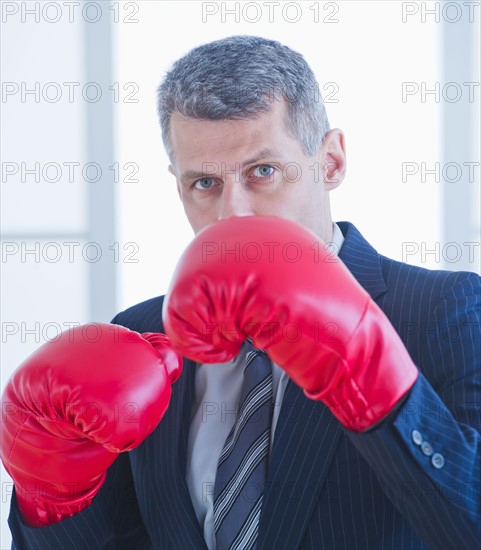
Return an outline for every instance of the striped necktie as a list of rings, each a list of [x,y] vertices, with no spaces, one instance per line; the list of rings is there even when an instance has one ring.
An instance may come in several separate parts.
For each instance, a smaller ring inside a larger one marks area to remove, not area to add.
[[[267,471],[272,415],[273,388],[271,362],[265,352],[254,348],[250,341],[245,341],[245,357],[244,378],[240,398],[240,405],[235,422],[225,441],[219,460],[214,489],[214,528],[216,535],[217,550],[234,549],[254,549],[257,541],[259,519],[262,505],[264,487]]]

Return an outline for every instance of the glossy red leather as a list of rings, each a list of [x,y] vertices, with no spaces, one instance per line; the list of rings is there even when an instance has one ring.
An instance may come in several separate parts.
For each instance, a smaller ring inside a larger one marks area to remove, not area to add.
[[[341,260],[312,232],[289,220],[267,216],[245,216],[226,219],[211,225],[200,232],[187,248],[179,261],[163,306],[164,327],[173,345],[181,354],[199,362],[225,362],[236,356],[243,341],[249,336],[255,346],[264,350],[305,392],[308,397],[324,401],[344,426],[352,431],[365,431],[386,416],[414,384],[418,371],[398,335],[385,315],[347,269]]]
[[[142,335],[117,325],[94,323],[73,328],[41,346],[20,365],[9,380],[2,396],[2,426],[0,449],[3,464],[14,481],[19,506],[26,524],[37,527],[51,524],[74,515],[90,504],[103,483],[106,471],[120,453],[135,448],[155,429],[167,409],[171,394],[171,383],[177,379],[182,369],[182,359],[172,348],[166,335],[148,333]]]

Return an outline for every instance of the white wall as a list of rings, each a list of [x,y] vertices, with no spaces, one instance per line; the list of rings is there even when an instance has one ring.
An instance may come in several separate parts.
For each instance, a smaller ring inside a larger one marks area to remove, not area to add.
[[[334,219],[353,221],[379,251],[391,257],[432,268],[466,266],[467,242],[479,242],[479,167],[475,169],[475,182],[455,187],[473,211],[468,214],[445,203],[443,192],[448,182],[428,174],[423,182],[421,170],[450,160],[445,148],[446,99],[414,94],[402,100],[403,81],[419,88],[446,84],[444,34],[445,25],[466,24],[470,14],[460,1],[461,19],[457,24],[446,20],[455,16],[439,8],[439,21],[421,10],[422,4],[436,8],[436,3],[343,1],[333,2],[279,2],[271,22],[267,2],[239,4],[240,13],[224,13],[236,7],[234,2],[149,1],[92,3],[88,11],[69,13],[62,2],[53,2],[46,13],[41,2],[39,16],[25,14],[25,8],[35,9],[35,2],[2,2],[2,79],[18,85],[20,91],[1,98],[2,210],[1,383],[32,350],[69,324],[108,319],[118,310],[166,291],[176,260],[192,235],[177,197],[174,179],[168,172],[156,116],[155,91],[160,78],[174,60],[198,44],[233,34],[256,34],[281,41],[304,54],[316,74],[324,97],[336,90],[327,107],[331,126],[343,128],[347,139],[348,177],[332,197]],[[59,182],[48,184],[41,174],[39,183],[28,173],[22,183],[21,164],[79,162],[81,167],[92,161],[92,122],[87,123],[88,103],[75,87],[75,100],[70,104],[64,81],[85,84],[97,63],[94,44],[85,45],[86,30],[105,23],[107,18],[113,31],[112,90],[103,81],[105,112],[112,110],[114,137],[105,138],[114,155],[105,167],[113,192],[95,203],[96,217],[91,213],[94,188],[80,176],[69,182],[66,167]],[[55,103],[20,96],[21,83],[38,83],[59,82],[64,98]],[[470,104],[465,89],[462,98],[477,122],[461,161],[479,162],[479,86]],[[0,548],[10,547],[10,536],[6,523],[12,484],[2,468]],[[446,212],[457,220],[462,232],[456,238],[463,255],[459,262],[446,262],[456,250],[444,248],[452,240],[445,232]],[[98,270],[83,254],[95,253],[83,247],[93,240],[102,244],[106,269]],[[113,204],[117,212],[116,232],[111,239],[112,219],[106,215],[105,228],[99,226],[99,208]],[[95,311],[96,293],[117,291],[117,303]],[[460,74],[459,82],[479,80],[479,66],[474,59]],[[403,162],[419,172],[403,179]],[[118,182],[108,167],[116,162],[120,169]],[[475,257],[469,266],[479,272],[479,246]],[[36,246],[39,256],[21,253]],[[69,258],[69,242],[79,242]],[[16,165],[20,168],[19,174],[4,173]],[[461,127],[458,141],[467,142]],[[479,10],[472,21],[479,27]],[[60,261],[51,261],[60,248]],[[464,67],[461,57],[453,61]],[[438,253],[422,254],[432,248]],[[120,281],[116,291],[114,277]]]
[[[18,92],[8,97],[2,89],[1,117],[2,203],[1,323],[2,335],[1,364],[1,383],[2,389],[8,376],[18,364],[47,338],[55,336],[59,328],[65,329],[65,322],[85,322],[89,321],[88,300],[88,265],[81,261],[69,262],[67,242],[85,243],[88,216],[86,188],[77,182],[70,183],[63,178],[57,183],[46,183],[41,174],[47,163],[86,162],[84,136],[84,111],[81,101],[49,103],[42,97],[42,86],[49,82],[83,81],[82,27],[78,25],[50,25],[44,21],[24,23],[13,17],[1,27],[2,73],[3,86],[11,82],[13,87],[18,86]],[[6,522],[12,485],[2,466],[1,472],[2,490],[1,506],[0,549],[9,548],[10,535]],[[21,89],[35,89],[35,82],[39,82],[40,95],[21,95]],[[35,168],[35,163],[39,163],[40,177],[35,182],[35,174],[22,174],[22,165],[24,171]],[[47,169],[47,178],[56,179],[54,165]],[[51,92],[50,99],[55,97],[56,87],[52,86],[46,93]],[[8,173],[17,169],[16,175]],[[58,256],[58,261],[48,261]]]
[[[109,154],[112,132],[109,123],[109,89],[95,73],[102,55],[98,55],[97,63],[87,62],[88,47],[85,39],[105,26],[105,17],[97,22],[88,32],[86,18],[96,18],[94,12],[73,12],[71,19],[63,4],[38,2],[1,2],[1,58],[2,76],[1,119],[1,214],[2,230],[1,253],[1,384],[2,390],[11,372],[37,347],[70,326],[93,321],[109,321],[114,312],[116,303],[107,299],[115,294],[110,246],[113,221],[107,204],[102,205],[102,227],[98,227],[98,201],[112,194],[108,179]],[[0,549],[10,547],[10,536],[7,521],[12,482],[1,467],[1,506]],[[94,131],[107,142],[99,145],[93,137]],[[93,101],[99,91],[103,93],[99,101]],[[100,179],[97,166],[104,172]]]
[[[174,60],[198,44],[234,34],[253,34],[279,40],[303,53],[315,72],[324,96],[333,95],[326,105],[331,126],[343,128],[347,139],[348,169],[346,181],[331,195],[334,219],[353,221],[380,252],[397,259],[431,268],[466,269],[464,260],[470,248],[459,244],[464,256],[456,262],[449,262],[458,251],[445,245],[452,240],[443,233],[443,126],[445,101],[422,95],[420,90],[438,85],[443,89],[443,13],[440,7],[439,22],[414,6],[412,2],[343,1],[339,2],[282,2],[274,11],[274,22],[269,22],[270,13],[266,2],[240,3],[236,13],[236,2],[142,2],[137,16],[139,23],[117,26],[116,71],[119,82],[137,82],[139,104],[120,104],[119,153],[123,162],[138,162],[140,182],[119,186],[120,240],[138,242],[140,263],[123,265],[119,299],[121,308],[166,291],[176,259],[192,235],[176,195],[174,178],[167,171],[168,160],[163,150],[155,109],[155,91],[160,78]],[[468,236],[465,241],[476,240],[464,212],[454,212]],[[479,127],[473,138],[473,151],[466,152],[463,160],[480,162],[474,151],[479,150]],[[479,186],[479,164],[475,169],[476,181],[470,186],[457,187],[460,193],[471,195]],[[476,254],[467,269],[479,271],[479,246],[471,245]],[[403,82],[415,89],[420,91],[403,99]],[[440,178],[421,172],[434,168],[438,161]],[[479,210],[473,214],[479,228]],[[403,177],[403,170],[417,173]],[[479,87],[475,96],[479,105]],[[288,22],[299,17],[298,23]],[[259,18],[257,23],[247,22]]]

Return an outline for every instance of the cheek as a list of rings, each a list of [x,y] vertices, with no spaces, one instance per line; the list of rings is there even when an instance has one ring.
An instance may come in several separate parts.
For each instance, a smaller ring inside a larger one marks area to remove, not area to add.
[[[186,205],[184,202],[184,209],[187,218],[195,234],[196,234],[204,228],[214,222],[217,218],[214,213],[212,209],[202,208],[195,205]]]
[[[302,176],[297,180],[286,181],[281,194],[280,200],[287,209],[298,212],[301,211],[308,212],[313,208],[317,208],[322,201],[321,192],[321,184],[315,182],[311,175],[312,174],[308,171],[307,175],[302,174]]]
[[[326,204],[321,182],[317,182],[309,178],[308,181],[298,182],[292,186],[292,191],[289,195],[289,199],[287,205],[291,213],[301,225],[305,223],[309,225],[316,224],[320,217],[323,217]]]

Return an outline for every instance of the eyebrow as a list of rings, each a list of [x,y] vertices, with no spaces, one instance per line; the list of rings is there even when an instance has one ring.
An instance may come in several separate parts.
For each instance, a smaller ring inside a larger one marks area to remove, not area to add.
[[[277,149],[269,148],[264,148],[256,153],[250,158],[244,161],[241,165],[241,170],[246,166],[253,164],[264,158],[269,157],[273,159],[278,159],[282,157],[281,153]],[[195,170],[187,170],[181,174],[180,178],[179,178],[181,182],[188,180],[200,178],[213,175],[213,174]]]

